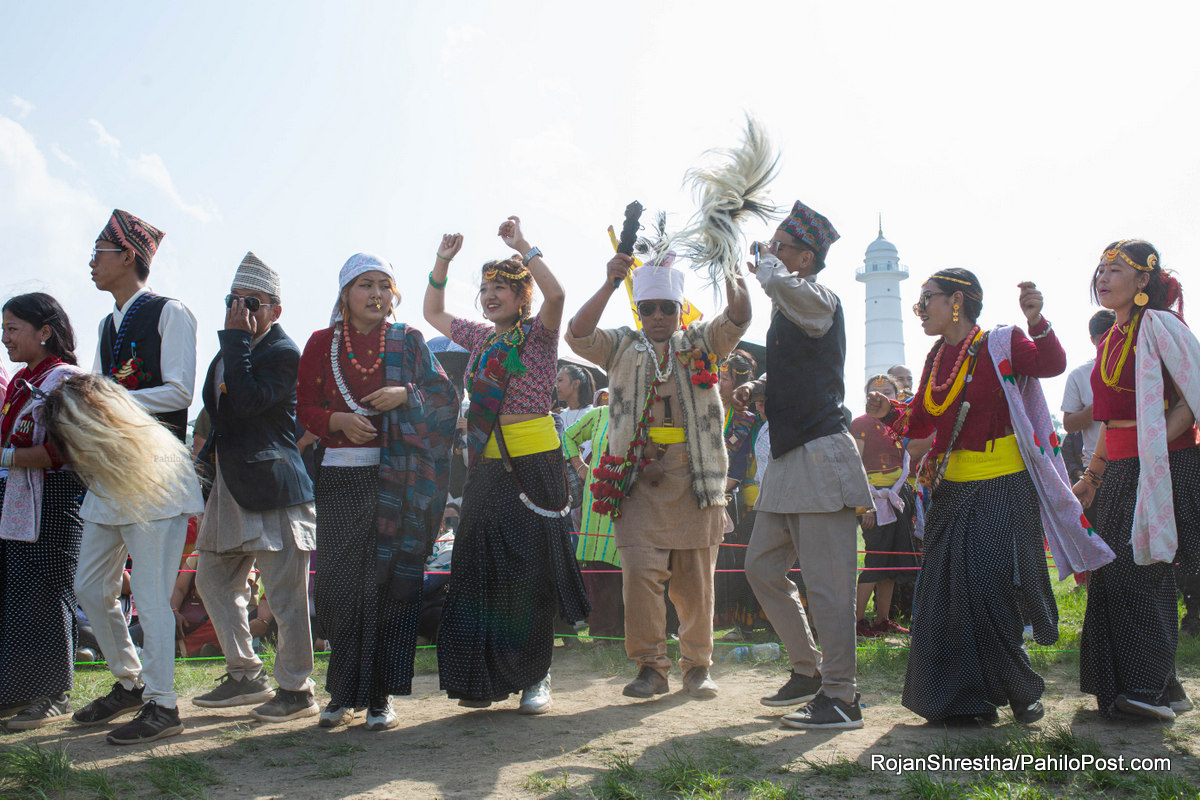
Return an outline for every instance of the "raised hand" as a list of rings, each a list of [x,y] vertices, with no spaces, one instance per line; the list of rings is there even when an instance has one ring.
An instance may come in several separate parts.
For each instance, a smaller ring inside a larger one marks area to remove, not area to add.
[[[633,266],[634,261],[632,256],[618,253],[613,256],[607,264],[606,280],[605,286],[616,286],[620,282],[625,280]]]
[[[249,312],[243,298],[235,298],[227,310],[225,321],[225,330],[237,330],[251,333],[252,337],[257,334],[257,320]]]
[[[1019,298],[1020,307],[1028,322],[1031,327],[1040,323],[1044,301],[1042,293],[1038,290],[1033,282],[1025,281],[1017,284],[1021,290]]]
[[[437,255],[447,262],[453,259],[461,249],[463,244],[463,235],[459,233],[443,235],[441,243],[437,251]]]
[[[519,217],[515,216],[510,216],[499,226],[498,235],[504,243],[515,250],[523,256],[530,248],[528,242],[524,236],[522,231]]]
[[[882,419],[886,418],[892,409],[891,401],[882,393],[873,391],[868,394],[865,405],[865,411],[867,415],[877,419]]]

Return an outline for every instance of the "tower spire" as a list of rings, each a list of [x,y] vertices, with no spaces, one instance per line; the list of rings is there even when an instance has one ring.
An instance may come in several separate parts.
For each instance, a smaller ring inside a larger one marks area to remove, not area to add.
[[[882,225],[882,215],[879,211],[879,223],[878,238],[883,238]]]

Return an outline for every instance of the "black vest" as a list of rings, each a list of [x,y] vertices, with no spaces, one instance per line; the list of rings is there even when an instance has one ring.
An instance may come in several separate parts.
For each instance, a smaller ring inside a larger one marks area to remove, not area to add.
[[[842,410],[844,396],[844,373],[846,350],[843,309],[839,300],[831,327],[823,337],[811,337],[779,311],[774,314],[767,338],[766,355],[767,376],[766,414],[769,425],[772,456],[778,458],[793,449],[821,437],[848,430]]]
[[[109,377],[114,363],[121,365],[133,357],[134,353],[142,360],[141,370],[149,376],[138,388],[156,387],[163,384],[161,369],[161,340],[158,330],[162,309],[171,298],[157,296],[142,304],[128,323],[120,351],[114,359],[113,346],[117,334],[112,313],[106,317],[101,337],[100,350],[102,373]],[[151,415],[166,426],[182,441],[186,441],[187,408],[180,410]]]

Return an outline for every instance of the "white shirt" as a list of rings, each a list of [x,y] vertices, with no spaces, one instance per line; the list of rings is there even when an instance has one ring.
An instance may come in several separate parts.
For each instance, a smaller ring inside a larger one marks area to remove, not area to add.
[[[824,336],[832,325],[838,302],[837,296],[829,289],[816,283],[813,276],[802,278],[788,271],[779,259],[771,255],[762,255],[755,275],[767,296],[772,300],[774,308],[783,314],[810,336],[817,337]]]
[[[1090,376],[1094,368],[1094,358],[1072,370],[1068,376],[1061,409],[1065,413],[1076,413],[1093,404],[1093,393],[1090,381]],[[1102,427],[1101,423],[1093,421],[1082,429],[1083,447],[1082,463],[1087,466],[1098,442]]]
[[[195,385],[197,326],[196,318],[180,301],[171,299],[163,306],[157,327],[161,340],[160,357],[162,385],[134,390],[130,393],[149,414],[165,413],[189,408],[192,402]],[[123,307],[113,307],[112,324],[118,329],[126,313],[138,297],[151,290],[147,287],[136,292]],[[99,374],[103,373],[100,349],[103,341],[105,320],[101,320],[98,330],[99,338],[92,371]]]

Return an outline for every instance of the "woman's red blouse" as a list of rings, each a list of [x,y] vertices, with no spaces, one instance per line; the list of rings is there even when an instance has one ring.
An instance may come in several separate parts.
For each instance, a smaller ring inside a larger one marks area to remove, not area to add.
[[[330,351],[334,329],[330,327],[313,333],[306,344],[299,364],[297,394],[297,417],[302,426],[308,431],[318,436],[326,447],[382,447],[382,434],[363,444],[354,444],[341,432],[333,433],[329,432],[329,421],[334,412],[352,412],[339,390],[334,379]],[[374,374],[364,375],[350,363],[344,340],[339,349],[341,372],[348,390],[360,405],[363,397],[384,386],[384,369],[382,364]],[[374,364],[378,355],[379,333],[378,326],[366,334],[360,334],[351,326],[350,343],[358,363],[369,367]],[[379,417],[368,417],[376,429],[380,429]]]

